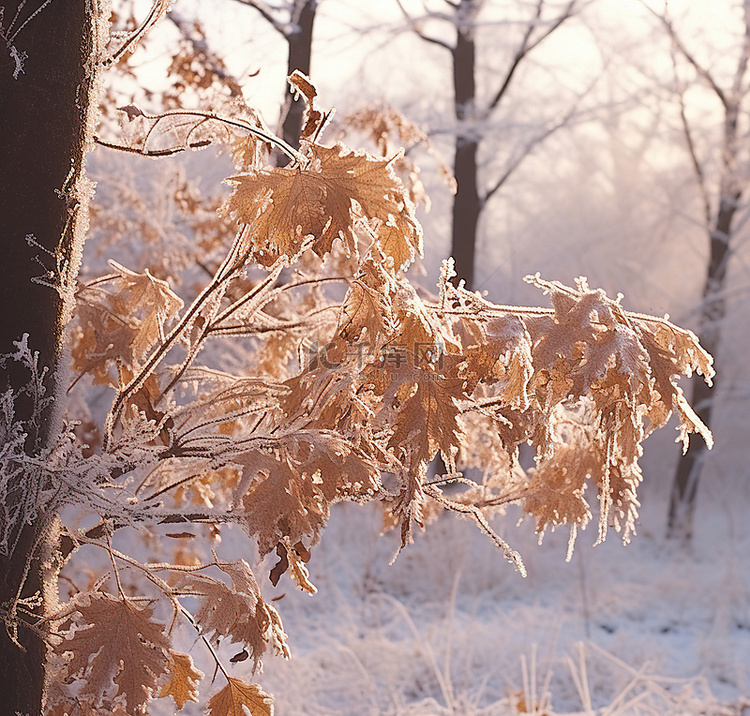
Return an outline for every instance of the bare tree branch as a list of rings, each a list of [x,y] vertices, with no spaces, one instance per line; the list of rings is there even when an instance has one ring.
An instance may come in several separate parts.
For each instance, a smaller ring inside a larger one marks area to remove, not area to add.
[[[515,73],[523,59],[573,15],[577,0],[570,0],[562,14],[537,38],[532,41],[532,34],[539,23],[544,6],[544,0],[538,0],[535,15],[529,22],[520,45],[501,85],[488,107],[487,114],[493,111],[502,99],[509,87]]]
[[[170,3],[165,0],[153,0],[150,10],[146,18],[140,26],[128,36],[124,43],[107,58],[102,63],[104,67],[109,67],[118,61],[126,52],[135,47],[140,40],[145,36],[154,25],[168,10]]]
[[[706,227],[711,225],[711,207],[710,198],[703,167],[699,158],[692,131],[687,115],[684,96],[685,88],[681,86],[678,76],[676,50],[674,43],[671,52],[677,97],[679,105],[680,118],[687,148],[697,180],[701,196]]]
[[[484,195],[482,198],[483,207],[489,200],[504,184],[522,163],[531,153],[536,146],[540,144],[557,131],[566,126],[575,115],[577,110],[577,104],[576,102],[560,121],[549,127],[541,133],[531,139],[517,157],[510,162],[501,176]]]
[[[419,22],[412,17],[407,11],[400,0],[396,0],[397,3],[409,26],[409,29],[413,31],[418,37],[425,41],[439,46],[450,51],[454,49],[450,44],[444,41],[425,34],[420,27]],[[453,3],[448,3],[456,7]]]
[[[95,135],[94,142],[99,145],[111,149],[128,153],[151,157],[159,157],[172,156],[188,149],[198,149],[210,146],[211,142],[208,140],[203,140],[183,146],[158,150],[152,150],[113,143],[103,140]]]
[[[274,14],[273,10],[267,3],[262,0],[236,0],[236,2],[252,7],[260,13],[262,17],[270,23],[276,31],[280,33],[284,38],[288,38],[289,34],[289,24],[283,22]]]
[[[735,99],[739,100],[742,91],[743,80],[747,71],[748,63],[750,56],[750,0],[744,0],[743,4],[744,16],[744,27],[743,44],[742,49],[734,79],[732,91]]]
[[[675,47],[684,58],[707,83],[719,99],[724,107],[728,109],[728,99],[724,91],[717,83],[708,69],[702,66],[684,44],[676,31],[672,22],[665,12],[660,14],[641,0],[641,5],[658,20],[663,25]]]

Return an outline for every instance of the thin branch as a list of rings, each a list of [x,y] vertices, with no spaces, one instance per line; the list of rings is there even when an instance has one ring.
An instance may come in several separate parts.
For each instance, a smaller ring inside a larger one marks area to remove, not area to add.
[[[703,205],[704,219],[706,227],[710,227],[711,223],[711,210],[710,197],[703,168],[698,156],[697,149],[694,141],[693,134],[687,115],[685,102],[684,89],[680,85],[677,68],[677,60],[673,45],[671,56],[672,56],[673,69],[681,122],[688,152],[697,180]]]
[[[432,486],[424,484],[423,489],[426,494],[445,508],[471,517],[476,523],[490,538],[523,577],[527,576],[526,568],[519,553],[515,550],[491,528],[481,510],[474,505],[461,503],[448,499]]]
[[[165,395],[177,384],[202,348],[209,335],[221,332],[221,323],[228,317],[250,302],[261,297],[263,293],[267,293],[254,308],[253,313],[262,309],[267,303],[273,299],[273,293],[268,290],[278,278],[285,266],[284,262],[279,260],[264,279],[244,296],[235,302],[217,316],[213,315],[207,320],[201,330],[200,336],[192,340],[188,353],[180,367],[176,370],[168,385],[161,391],[160,398]],[[213,311],[218,311],[220,306],[216,305]]]
[[[505,95],[520,64],[524,58],[572,16],[577,0],[571,0],[563,12],[535,41],[530,40],[534,30],[538,25],[544,5],[544,0],[538,0],[535,16],[528,23],[525,34],[501,85],[488,107],[487,114],[494,110]]]
[[[561,121],[548,128],[543,132],[530,140],[526,145],[523,151],[507,166],[505,171],[502,175],[484,195],[481,199],[482,205],[485,205],[491,198],[505,183],[531,153],[535,147],[541,143],[558,130],[566,126],[575,113],[575,108],[572,108]]]
[[[92,544],[103,547],[99,540],[107,535],[130,525],[123,522],[114,522],[110,520],[102,520],[84,532],[73,533],[66,528],[62,535],[59,544],[60,564],[64,565],[72,554],[83,544]],[[155,525],[200,524],[220,524],[232,522],[235,516],[225,513],[195,512],[189,513],[169,513],[156,516]]]
[[[401,0],[396,0],[396,1],[410,29],[419,37],[426,42],[439,46],[452,52],[455,48],[445,41],[439,39],[425,34],[421,29],[415,19],[411,17],[402,3]]]
[[[734,79],[732,91],[735,102],[739,102],[744,77],[746,73],[750,56],[750,0],[744,0],[743,4],[744,14],[744,29],[742,49]]]
[[[674,46],[685,59],[706,82],[710,86],[721,102],[725,109],[729,109],[729,102],[724,91],[717,83],[710,72],[698,62],[694,55],[689,51],[680,38],[671,21],[665,13],[660,13],[650,7],[644,0],[640,0],[641,5],[663,25],[667,32]]]
[[[146,141],[157,126],[159,122],[166,118],[175,116],[196,117],[209,121],[214,120],[225,125],[241,129],[264,141],[277,147],[295,163],[302,166],[307,165],[308,161],[306,157],[283,140],[270,132],[241,119],[226,117],[210,111],[177,109],[167,111],[154,115],[146,113],[135,106],[131,105],[121,109],[127,113],[131,119],[138,116],[154,122],[148,133]]]
[[[28,23],[48,6],[54,0],[45,0],[13,33],[5,40],[9,48],[16,38]],[[23,2],[19,4],[14,17],[8,28],[8,35],[13,28],[25,3]]]
[[[223,290],[223,285],[228,275],[242,262],[239,256],[240,246],[243,242],[243,234],[247,229],[243,228],[229,253],[222,263],[211,282],[203,289],[161,345],[156,348],[149,359],[141,369],[125,387],[120,390],[113,403],[106,420],[103,441],[103,450],[107,450],[111,442],[114,428],[128,400],[139,390],[172,348],[182,339],[185,330],[218,290]]]
[[[290,35],[289,30],[288,23],[283,23],[274,15],[271,7],[266,3],[261,0],[235,0],[239,3],[253,8],[258,11],[261,16],[278,32],[288,41]]]
[[[202,631],[202,629],[193,616],[182,604],[178,602],[180,610],[197,632],[211,654],[215,662],[216,667],[220,670],[228,682],[230,678],[226,669],[220,660],[219,657],[210,641]]]
[[[113,143],[103,140],[97,136],[94,136],[94,142],[99,145],[107,148],[128,153],[149,157],[162,157],[173,156],[189,149],[196,149],[205,148],[213,143],[209,140],[202,140],[191,143],[185,146],[158,150],[150,150]]]
[[[339,311],[341,307],[340,304],[332,304],[315,310],[306,315],[304,318],[297,321],[284,322],[280,321],[277,325],[258,327],[249,326],[243,323],[231,324],[210,329],[211,335],[215,335],[241,337],[245,337],[257,335],[262,335],[279,332],[285,332],[289,330],[301,328],[308,328],[314,325],[308,318],[318,314],[329,311]]]
[[[228,307],[218,315],[210,328],[219,328],[221,323],[234,314],[247,304],[252,302],[260,296],[265,291],[269,290],[273,284],[277,280],[285,266],[281,261],[277,261],[276,265],[271,269],[269,273],[263,280],[253,287],[243,296]],[[255,310],[262,308],[269,301],[273,299],[270,294]]]
[[[143,22],[110,57],[105,59],[102,63],[103,67],[109,67],[118,61],[125,53],[134,48],[137,43],[143,38],[154,25],[168,10],[171,3],[169,0],[153,0],[152,5],[147,17]]]

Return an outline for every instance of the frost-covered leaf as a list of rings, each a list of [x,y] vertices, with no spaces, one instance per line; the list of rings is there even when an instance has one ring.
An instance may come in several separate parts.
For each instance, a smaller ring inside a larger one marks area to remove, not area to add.
[[[555,450],[551,458],[543,461],[532,473],[532,477],[524,497],[524,511],[536,517],[536,533],[543,534],[548,526],[566,524],[586,526],[591,517],[591,510],[583,495],[586,481],[601,474],[602,462],[590,445],[584,440],[578,439],[561,445]]]
[[[391,260],[393,271],[398,272],[406,269],[414,262],[417,256],[422,256],[422,236],[413,230],[410,219],[399,213],[387,221],[380,223],[376,230],[377,242],[385,257]]]
[[[371,259],[362,265],[359,275],[351,281],[349,291],[342,305],[339,321],[339,335],[350,343],[358,341],[366,334],[369,347],[373,349],[381,345],[393,331],[394,323],[392,300],[393,288],[391,284],[392,280],[380,264]]]
[[[247,563],[243,559],[232,562],[217,561],[216,566],[232,578],[232,589],[223,581],[208,576],[194,573],[185,575],[175,586],[181,593],[199,598],[199,609],[194,615],[204,634],[216,642],[222,637],[229,637],[232,643],[242,643],[254,661],[254,669],[258,666],[261,657],[270,644],[280,654],[288,658],[289,654],[285,634],[276,610],[262,599],[258,585]]]
[[[407,464],[415,464],[419,462],[429,462],[439,449],[447,461],[452,462],[454,449],[462,442],[462,430],[459,420],[458,401],[463,398],[463,381],[455,378],[448,378],[426,371],[415,372],[415,381],[403,385],[401,390],[404,394],[401,398],[395,422],[395,429],[389,441],[389,446],[407,458]]]
[[[326,431],[311,430],[289,435],[270,444],[268,450],[257,450],[239,455],[234,461],[244,467],[244,481],[254,480],[240,498],[242,506],[242,522],[251,536],[257,536],[260,553],[263,557],[272,551],[284,536],[292,543],[315,544],[329,516],[331,503],[341,499],[365,499],[379,488],[379,474],[374,461],[345,441]]]
[[[306,104],[300,136],[301,140],[311,139],[320,130],[325,118],[323,114],[316,105],[317,89],[308,77],[303,73],[295,69],[289,77],[288,81],[294,91],[303,96]]]
[[[111,367],[123,365],[131,369],[138,365],[153,347],[164,339],[166,322],[178,313],[183,303],[166,282],[156,278],[146,270],[143,274],[136,273],[115,262],[109,261],[115,273],[105,281],[99,280],[81,288],[77,294],[77,325],[73,333],[72,357],[74,371],[93,374],[95,383],[117,387],[118,379]]]
[[[140,608],[123,599],[118,599],[106,593],[84,593],[76,598],[74,619],[74,625],[55,648],[55,652],[62,655],[71,653],[66,669],[70,677],[84,679],[80,693],[99,699],[110,692],[113,684],[118,687],[117,695],[124,695],[129,714],[143,714],[159,678],[169,667],[169,642],[164,632],[164,626],[152,620],[153,606]]]
[[[405,250],[421,252],[421,229],[414,216],[414,210],[388,161],[376,159],[362,152],[353,152],[340,145],[329,147],[310,145],[310,165],[267,169],[229,177],[236,188],[225,204],[223,212],[250,226],[248,249],[253,260],[266,267],[272,266],[280,256],[294,256],[301,250],[306,237],[313,236],[312,250],[321,257],[330,252],[335,239],[341,238],[350,254],[357,255],[357,243],[353,224],[359,216],[385,224],[391,219],[402,232],[402,242],[411,247]]]

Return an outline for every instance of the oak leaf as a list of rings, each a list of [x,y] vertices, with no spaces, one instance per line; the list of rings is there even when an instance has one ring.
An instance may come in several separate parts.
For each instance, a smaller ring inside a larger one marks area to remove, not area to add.
[[[325,189],[319,173],[300,167],[290,168],[282,167],[256,171],[232,177],[227,180],[235,184],[234,191],[225,204],[223,212],[236,217],[240,223],[251,225],[251,238],[248,248],[251,258],[264,267],[270,267],[282,256],[295,256],[301,249],[307,236],[317,237],[311,248],[321,257],[330,250],[333,241],[350,223],[349,209],[346,200],[336,201],[326,197]]]
[[[465,365],[463,369],[467,377],[467,392],[473,391],[477,384],[484,383],[495,384],[499,395],[506,401],[507,405],[523,409],[528,408],[530,397],[528,391],[533,372],[531,339],[523,321],[516,316],[510,314],[506,316],[494,317],[482,322],[469,319],[462,320],[462,326],[469,334],[470,343],[464,350]]]
[[[95,383],[117,387],[117,379],[110,370],[113,365],[122,365],[134,369],[154,346],[163,340],[167,321],[178,313],[184,304],[165,281],[156,278],[147,270],[141,275],[113,261],[109,261],[114,272],[105,282],[101,279],[79,289],[77,293],[77,325],[73,333],[72,357],[74,369],[82,373],[92,373]]]
[[[339,335],[350,343],[360,340],[363,333],[366,333],[370,348],[374,352],[394,330],[392,298],[395,283],[381,264],[369,259],[362,263],[359,274],[350,282],[349,291],[342,305],[339,320]]]
[[[377,159],[363,152],[352,152],[342,145],[331,147],[310,145],[310,164],[303,166],[265,169],[231,177],[227,180],[235,185],[234,191],[222,208],[223,214],[235,217],[240,223],[249,225],[247,249],[251,258],[263,266],[270,267],[282,256],[294,257],[302,248],[306,237],[313,236],[312,250],[321,257],[330,252],[335,239],[340,238],[350,254],[357,255],[357,240],[354,230],[355,221],[359,218],[374,221],[378,226],[394,222],[401,232],[401,245],[392,236],[387,243],[388,252],[402,263],[403,253],[421,253],[422,232],[409,199],[405,196],[403,186],[393,171],[390,161]]]
[[[247,716],[248,712],[252,716],[273,716],[274,711],[272,698],[267,694],[256,684],[247,684],[236,678],[228,677],[228,684],[210,699],[208,706],[207,716]]]
[[[153,606],[140,608],[129,602],[105,593],[85,593],[76,598],[75,626],[54,649],[59,654],[71,653],[66,669],[70,677],[78,677],[85,680],[80,693],[99,699],[111,689],[113,682],[118,688],[117,695],[123,694],[129,714],[142,714],[160,676],[167,671],[169,660],[168,652],[169,644],[162,625],[152,621]]]
[[[300,134],[300,139],[304,140],[312,137],[319,131],[325,120],[323,113],[317,108],[315,100],[317,96],[317,89],[308,77],[296,68],[288,78],[288,82],[296,93],[301,94],[304,98],[306,106],[303,118],[303,124]]]
[[[399,407],[394,431],[389,441],[389,446],[408,458],[406,463],[413,465],[419,462],[429,462],[439,450],[448,462],[452,462],[455,449],[461,444],[463,431],[459,419],[460,412],[458,402],[464,397],[462,380],[454,378],[447,378],[427,370],[414,372],[414,378],[408,395]]]
[[[174,700],[179,711],[188,700],[198,702],[198,685],[204,674],[195,667],[191,656],[182,652],[170,650],[170,658],[168,667],[170,674],[169,680],[162,688],[159,697],[171,696]]]
[[[586,480],[600,476],[602,469],[601,457],[587,440],[580,438],[569,443],[560,444],[549,459],[542,461],[534,471],[524,498],[523,507],[525,512],[534,516],[536,520],[536,533],[543,534],[548,527],[566,523],[586,526],[591,517],[590,508],[583,496]]]
[[[316,145],[312,149],[314,158],[319,162],[327,186],[333,188],[342,193],[349,189],[351,199],[358,204],[364,217],[375,221],[377,226],[391,225],[397,233],[388,233],[380,242],[383,252],[393,259],[396,272],[411,263],[416,255],[422,256],[422,227],[417,220],[414,206],[406,194],[402,183],[393,170],[393,163],[398,156],[390,160],[381,160],[362,152],[351,152],[341,145],[326,147]]]
[[[279,439],[266,450],[252,450],[233,459],[244,467],[243,483],[251,482],[250,488],[237,497],[242,506],[242,522],[251,536],[257,536],[261,558],[275,549],[282,535],[292,543],[315,543],[329,516],[331,503],[341,499],[365,499],[373,494],[380,486],[379,472],[373,460],[343,439],[328,431],[320,430],[302,430]]]
[[[407,268],[413,263],[417,256],[422,256],[422,237],[414,231],[410,220],[401,213],[391,217],[387,222],[382,223],[376,228],[377,241],[380,248],[385,256],[392,261],[392,270],[397,273]]]
[[[231,562],[217,561],[216,566],[232,578],[232,589],[223,582],[206,575],[196,574],[185,575],[176,586],[184,595],[199,598],[199,608],[195,615],[195,619],[205,635],[216,643],[222,637],[229,637],[232,643],[242,643],[254,660],[254,669],[258,666],[260,660],[270,643],[277,652],[288,658],[289,652],[284,631],[275,608],[263,600],[257,583],[250,568],[243,559]]]

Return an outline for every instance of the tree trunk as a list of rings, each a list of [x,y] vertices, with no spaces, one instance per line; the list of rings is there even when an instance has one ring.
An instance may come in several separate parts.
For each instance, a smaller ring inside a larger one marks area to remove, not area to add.
[[[719,190],[719,204],[713,227],[709,226],[709,258],[704,285],[698,337],[703,347],[716,358],[719,354],[723,320],[726,314],[725,288],[734,220],[743,194],[740,161],[740,143],[738,139],[739,114],[742,100],[735,97],[732,101],[725,101],[722,168]],[[692,439],[687,452],[680,458],[675,475],[669,504],[667,537],[687,544],[692,538],[694,513],[698,485],[707,447],[701,440]],[[710,428],[717,382],[711,388],[702,381],[696,381],[693,389],[692,404],[696,412],[706,426]],[[740,87],[747,60],[743,59],[740,63],[735,86]]]
[[[298,70],[308,76],[310,76],[313,29],[318,0],[296,0],[294,10],[292,31],[287,37],[289,48],[287,71],[287,76],[291,75],[294,70]],[[283,116],[282,131],[282,138],[293,147],[298,148],[305,105],[304,101],[301,97],[297,97],[289,90],[286,97]]]
[[[83,180],[83,154],[87,139],[90,95],[93,86],[96,12],[86,0],[49,3],[33,14],[40,4],[13,0],[5,1],[2,25],[4,57],[0,58],[0,144],[3,148],[3,170],[0,174],[0,237],[3,247],[3,260],[0,264],[0,354],[14,351],[13,343],[27,333],[30,350],[38,352],[40,366],[47,367],[46,394],[55,397],[64,324],[70,310],[69,299],[80,256],[80,240],[87,221],[87,195]],[[15,548],[0,551],[0,603],[6,624],[0,631],[0,682],[3,686],[2,714],[37,716],[42,708],[46,647],[42,618],[56,592],[52,561],[55,541],[51,533],[52,515],[28,525],[12,503],[24,497],[34,476],[25,475],[8,489],[9,513],[19,518],[11,528]],[[9,361],[0,387],[18,392],[15,419],[27,428],[26,454],[39,455],[56,432],[60,407],[52,400],[37,419],[32,398],[21,392],[29,380],[29,371]],[[26,598],[39,595],[39,604],[16,612],[17,597]],[[9,635],[17,627],[17,645]]]
[[[459,136],[456,143],[454,163],[454,174],[457,186],[452,217],[452,255],[455,261],[456,280],[463,279],[468,290],[473,290],[478,222],[481,206],[477,188],[477,161],[478,145],[476,141],[469,141]]]
[[[454,161],[454,173],[456,184],[452,221],[452,244],[451,253],[455,261],[456,280],[464,280],[467,289],[473,289],[478,220],[481,209],[481,202],[478,191],[477,164],[478,144],[477,129],[473,124],[475,118],[475,45],[473,24],[458,22],[456,46],[452,51],[453,57],[454,106],[458,125]],[[472,20],[475,0],[463,0],[458,12]]]
[[[723,194],[714,230],[710,233],[710,252],[703,292],[703,300],[698,337],[703,347],[716,358],[719,352],[723,320],[726,314],[725,288],[733,220],[741,197],[741,192],[736,191],[730,195]],[[670,497],[667,536],[687,544],[692,539],[694,511],[700,475],[708,449],[702,440],[695,438],[690,441],[689,449],[679,460]],[[711,388],[703,380],[695,380],[691,403],[703,423],[710,428],[713,411],[713,402],[716,391],[716,381]]]

